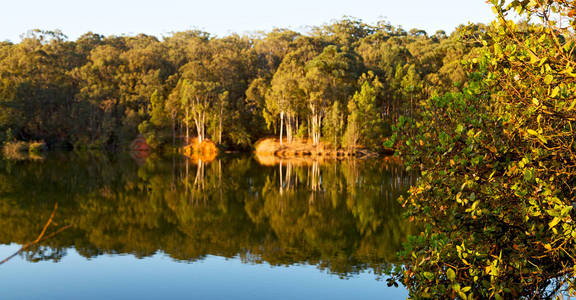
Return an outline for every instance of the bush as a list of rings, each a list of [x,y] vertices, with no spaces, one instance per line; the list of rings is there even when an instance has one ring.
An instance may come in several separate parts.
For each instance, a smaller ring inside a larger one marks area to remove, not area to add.
[[[34,159],[39,158],[38,154],[46,150],[47,148],[45,143],[36,141],[33,142],[16,141],[12,142],[5,142],[2,149],[2,153],[5,158],[17,160]]]
[[[409,120],[398,133],[410,132],[401,150],[409,166],[421,170],[422,176],[403,201],[412,217],[429,225],[426,231],[410,240],[403,255],[409,263],[395,273],[394,279],[404,282],[412,295],[420,297],[453,298],[457,295],[462,298],[552,298],[560,291],[575,292],[576,231],[573,205],[576,201],[576,164],[573,122],[576,121],[575,106],[576,81],[573,66],[576,62],[572,52],[576,47],[571,32],[558,27],[544,18],[543,25],[526,25],[522,28],[504,18],[508,8],[527,14],[538,13],[542,16],[549,16],[552,8],[572,21],[575,13],[565,1],[515,1],[505,9],[494,2],[499,18],[482,54],[470,62],[470,81],[461,92],[424,100],[417,120]]]
[[[19,141],[15,141],[13,142],[8,142],[4,143],[4,145],[2,149],[2,153],[5,158],[11,159],[15,159],[20,160],[25,159],[27,155],[26,155],[29,149],[29,145],[27,142]]]
[[[31,153],[36,154],[46,151],[47,147],[45,143],[41,141],[33,141],[35,142],[30,142],[28,146],[28,152]]]

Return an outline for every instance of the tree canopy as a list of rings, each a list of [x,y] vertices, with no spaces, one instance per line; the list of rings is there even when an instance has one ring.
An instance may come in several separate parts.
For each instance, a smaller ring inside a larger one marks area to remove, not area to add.
[[[203,31],[176,32],[160,40],[156,37],[142,34],[131,36],[104,36],[89,32],[72,42],[59,31],[31,30],[20,43],[0,43],[0,140],[45,140],[50,147],[115,148],[129,144],[138,134],[143,134],[153,147],[178,146],[189,142],[192,137],[203,139],[209,138],[226,148],[246,148],[260,138],[278,134],[289,143],[296,137],[310,138],[316,143],[323,141],[346,147],[344,135],[352,114],[348,108],[351,100],[362,88],[361,77],[377,75],[382,86],[371,109],[383,122],[373,123],[381,133],[401,115],[410,111],[417,102],[435,91],[449,91],[461,81],[458,61],[475,47],[457,41],[460,29],[451,35],[439,34],[431,36],[420,30],[405,31],[382,21],[372,25],[347,17],[329,24],[315,28],[307,35],[284,29],[248,36],[231,35],[217,38]],[[363,138],[357,142],[375,149],[382,147],[383,137]],[[328,109],[336,107],[341,125],[334,126]]]

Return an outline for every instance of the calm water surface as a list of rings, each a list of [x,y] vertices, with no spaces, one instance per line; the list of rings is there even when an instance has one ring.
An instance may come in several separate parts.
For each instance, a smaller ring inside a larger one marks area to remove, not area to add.
[[[402,209],[396,200],[414,180],[397,162],[381,160],[326,162],[300,160],[284,161],[255,159],[249,156],[227,157],[210,162],[180,157],[150,157],[143,159],[128,155],[53,153],[41,160],[15,161],[0,160],[0,261],[17,253],[22,246],[36,239],[54,211],[54,216],[41,241],[0,265],[0,299],[156,299],[160,298],[219,299],[404,299],[408,293],[402,288],[387,288],[385,271],[401,262],[394,257],[407,235],[415,230],[402,216]]]

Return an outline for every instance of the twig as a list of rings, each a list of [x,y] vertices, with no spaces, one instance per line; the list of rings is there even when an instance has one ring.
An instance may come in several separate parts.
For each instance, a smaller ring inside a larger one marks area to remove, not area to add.
[[[48,235],[44,236],[48,228],[51,224],[55,215],[57,209],[59,204],[56,203],[50,217],[47,222],[44,226],[41,232],[35,240],[24,245],[14,254],[1,261],[0,260],[0,265],[4,264],[19,254],[27,249],[43,240],[48,239],[54,236],[71,227],[71,225],[67,225]]]

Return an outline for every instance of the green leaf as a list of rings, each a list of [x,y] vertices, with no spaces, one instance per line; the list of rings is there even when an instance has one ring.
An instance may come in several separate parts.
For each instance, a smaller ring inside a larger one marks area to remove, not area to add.
[[[498,14],[498,10],[495,6],[491,6],[493,7],[491,8],[493,13],[496,14]]]
[[[556,226],[561,220],[560,218],[556,217],[548,224],[550,228],[552,228]]]
[[[555,98],[559,93],[560,89],[557,85],[552,91],[550,96],[551,98]]]
[[[425,278],[431,281],[432,280],[435,278],[434,274],[430,272],[424,272],[423,274]]]
[[[458,124],[455,131],[457,134],[461,134],[463,132],[464,128],[465,127],[461,124]]]
[[[455,271],[453,269],[449,268],[446,273],[447,276],[449,280],[453,282],[455,280],[456,276]]]
[[[539,58],[533,54],[531,52],[530,54],[530,62],[531,64],[535,64],[539,62]]]
[[[569,106],[567,110],[570,111],[576,106],[576,100],[574,100],[570,106]]]

